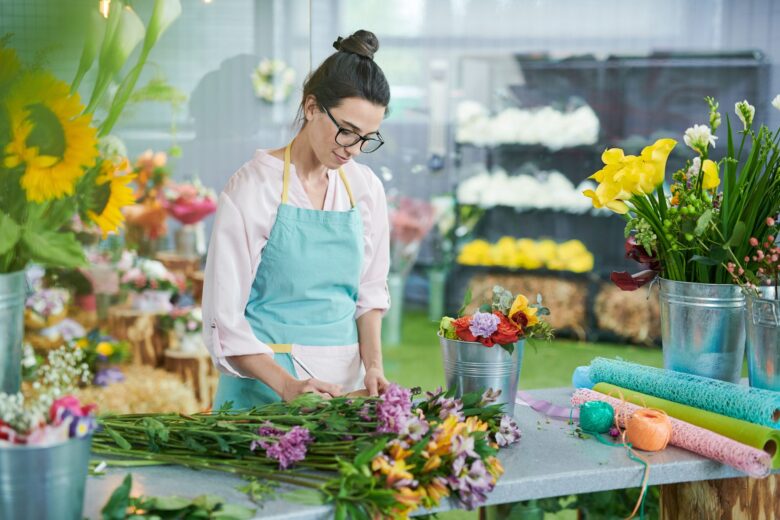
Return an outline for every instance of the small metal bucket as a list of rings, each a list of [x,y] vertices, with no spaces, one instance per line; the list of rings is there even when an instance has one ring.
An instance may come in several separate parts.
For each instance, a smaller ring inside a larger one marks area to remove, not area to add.
[[[760,287],[760,297],[750,295],[746,297],[747,305],[747,345],[748,369],[750,386],[775,391],[780,391],[780,302],[775,287]]]
[[[480,343],[447,339],[439,336],[444,363],[446,388],[456,390],[456,397],[460,397],[464,394],[477,391],[481,392],[489,389],[502,391],[495,403],[504,405],[503,409],[506,414],[513,415],[524,347],[524,340],[517,342],[511,355],[498,345],[488,348]]]
[[[27,290],[26,280],[24,270],[7,274],[0,274],[0,391],[10,394],[18,392],[21,385],[22,342],[24,330],[24,306]]]
[[[660,279],[660,306],[664,367],[673,370],[736,383],[740,380],[745,347],[745,298],[738,285],[682,282]]]
[[[82,514],[86,479],[90,454],[91,436],[83,438],[73,438],[64,443],[51,446],[24,446],[0,447],[0,518],[5,519],[66,520],[81,520]]]

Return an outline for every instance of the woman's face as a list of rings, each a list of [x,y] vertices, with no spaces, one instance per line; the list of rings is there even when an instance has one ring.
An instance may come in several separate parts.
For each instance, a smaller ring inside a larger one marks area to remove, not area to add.
[[[338,169],[351,159],[361,154],[360,147],[362,140],[350,146],[339,145],[335,140],[340,127],[365,137],[377,137],[374,133],[378,131],[385,114],[385,107],[373,103],[361,98],[352,97],[342,99],[340,103],[328,110],[333,119],[327,114],[312,96],[306,102],[306,116],[310,140],[314,152],[319,161],[329,169]],[[339,136],[342,141],[344,136]]]

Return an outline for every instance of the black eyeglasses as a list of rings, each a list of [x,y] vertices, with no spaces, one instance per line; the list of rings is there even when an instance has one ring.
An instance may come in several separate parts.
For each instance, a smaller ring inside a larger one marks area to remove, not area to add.
[[[374,152],[382,146],[384,142],[378,131],[373,134],[377,137],[364,137],[353,131],[340,126],[328,109],[322,106],[322,110],[326,113],[331,120],[338,129],[338,131],[335,137],[335,142],[341,146],[346,147],[350,147],[361,141],[360,150],[364,153],[370,153]]]

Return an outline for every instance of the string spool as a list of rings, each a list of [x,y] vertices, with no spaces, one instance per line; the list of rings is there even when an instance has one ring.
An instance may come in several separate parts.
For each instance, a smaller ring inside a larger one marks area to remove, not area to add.
[[[580,407],[580,414],[579,419],[582,430],[587,432],[602,433],[607,433],[613,424],[615,412],[613,407],[609,403],[602,401],[590,401],[583,403]]]
[[[672,425],[668,416],[664,411],[654,409],[644,408],[636,411],[630,416],[626,424],[626,437],[633,447],[645,451],[659,451],[665,449],[671,439],[672,431]]]

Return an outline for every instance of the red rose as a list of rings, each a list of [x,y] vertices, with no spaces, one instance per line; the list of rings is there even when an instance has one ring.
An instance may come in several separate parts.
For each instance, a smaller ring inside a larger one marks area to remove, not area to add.
[[[470,328],[471,316],[464,316],[453,321],[452,324],[455,329],[457,335],[460,340],[474,342],[478,341],[476,337],[471,333]]]
[[[518,341],[520,332],[516,324],[509,320],[505,315],[495,310],[494,313],[500,320],[496,331],[492,334],[490,338],[494,344],[504,345],[514,343]]]

